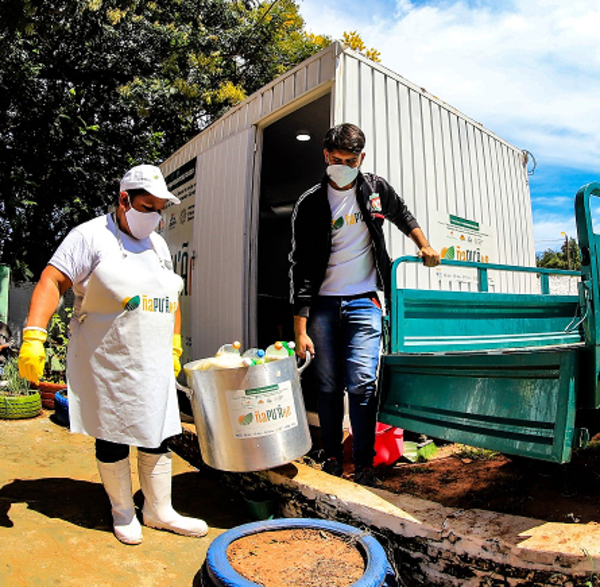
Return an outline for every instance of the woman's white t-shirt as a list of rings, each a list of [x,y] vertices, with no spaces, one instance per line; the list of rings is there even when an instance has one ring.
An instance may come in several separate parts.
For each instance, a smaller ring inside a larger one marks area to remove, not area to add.
[[[71,280],[75,296],[74,309],[74,316],[78,315],[83,297],[86,292],[89,279],[93,271],[104,258],[119,251],[120,247],[116,234],[115,222],[111,213],[95,218],[72,229],[59,246],[48,263],[63,273]],[[170,254],[168,246],[162,237],[156,233],[152,233],[148,238],[140,240],[134,238],[121,231],[120,235],[125,251],[135,254],[154,248],[160,259],[164,260],[166,267],[171,264]]]

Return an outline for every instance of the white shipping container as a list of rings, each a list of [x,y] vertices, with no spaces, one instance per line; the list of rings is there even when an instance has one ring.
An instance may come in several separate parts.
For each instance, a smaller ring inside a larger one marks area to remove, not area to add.
[[[329,126],[349,121],[361,126],[367,138],[363,171],[372,171],[388,179],[407,203],[435,248],[450,258],[477,260],[526,266],[535,266],[532,216],[525,153],[444,102],[386,68],[334,43],[247,98],[167,159],[161,166],[170,188],[183,200],[179,206],[168,206],[166,223],[160,229],[170,245],[176,271],[184,277],[186,286],[182,297],[184,362],[211,355],[224,343],[239,339],[244,347],[265,346],[278,339],[293,339],[292,314],[288,299],[288,254],[290,247],[292,205],[305,190],[321,180],[325,169],[321,142]],[[401,283],[407,287],[438,289],[473,289],[474,276],[447,267],[432,271],[411,263],[401,273]],[[414,244],[389,223],[386,236],[391,257],[417,254]],[[535,285],[529,277],[490,275],[495,291],[526,291]],[[311,140],[297,141],[299,132],[309,136]]]

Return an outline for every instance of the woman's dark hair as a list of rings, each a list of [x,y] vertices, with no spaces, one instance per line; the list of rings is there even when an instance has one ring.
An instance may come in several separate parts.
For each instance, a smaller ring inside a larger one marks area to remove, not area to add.
[[[360,154],[363,150],[366,142],[365,135],[359,127],[350,123],[343,123],[332,128],[328,131],[324,139],[323,144],[325,149],[330,152],[334,150],[342,150],[349,151],[355,154]]]

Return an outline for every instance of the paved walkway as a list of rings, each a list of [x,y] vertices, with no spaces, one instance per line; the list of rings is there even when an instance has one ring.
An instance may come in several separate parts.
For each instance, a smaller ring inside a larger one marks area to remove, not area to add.
[[[53,412],[45,411],[39,418],[18,421],[0,420],[0,586],[5,587],[113,587],[187,587],[199,585],[199,571],[211,541],[222,532],[250,520],[236,494],[212,480],[210,471],[200,473],[174,454],[173,503],[180,513],[205,518],[210,528],[208,536],[202,539],[188,538],[144,527],[144,542],[137,546],[121,545],[112,533],[109,501],[101,485],[95,462],[93,439],[69,431],[53,421]],[[139,508],[142,498],[136,472],[136,458],[132,458],[135,500]]]

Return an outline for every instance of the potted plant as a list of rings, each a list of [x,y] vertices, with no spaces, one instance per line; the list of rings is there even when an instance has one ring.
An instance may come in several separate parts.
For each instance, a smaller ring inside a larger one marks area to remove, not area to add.
[[[68,340],[68,323],[72,314],[72,309],[68,308],[53,314],[48,327],[48,337],[45,344],[46,354],[46,363],[43,377],[38,384],[32,386],[39,391],[41,398],[43,407],[47,409],[55,409],[55,397],[56,393],[67,389],[66,380],[66,360]]]
[[[40,414],[42,408],[40,395],[36,390],[32,389],[28,381],[20,376],[16,357],[12,357],[3,364],[3,372],[0,376],[0,418],[11,419],[31,418]]]

